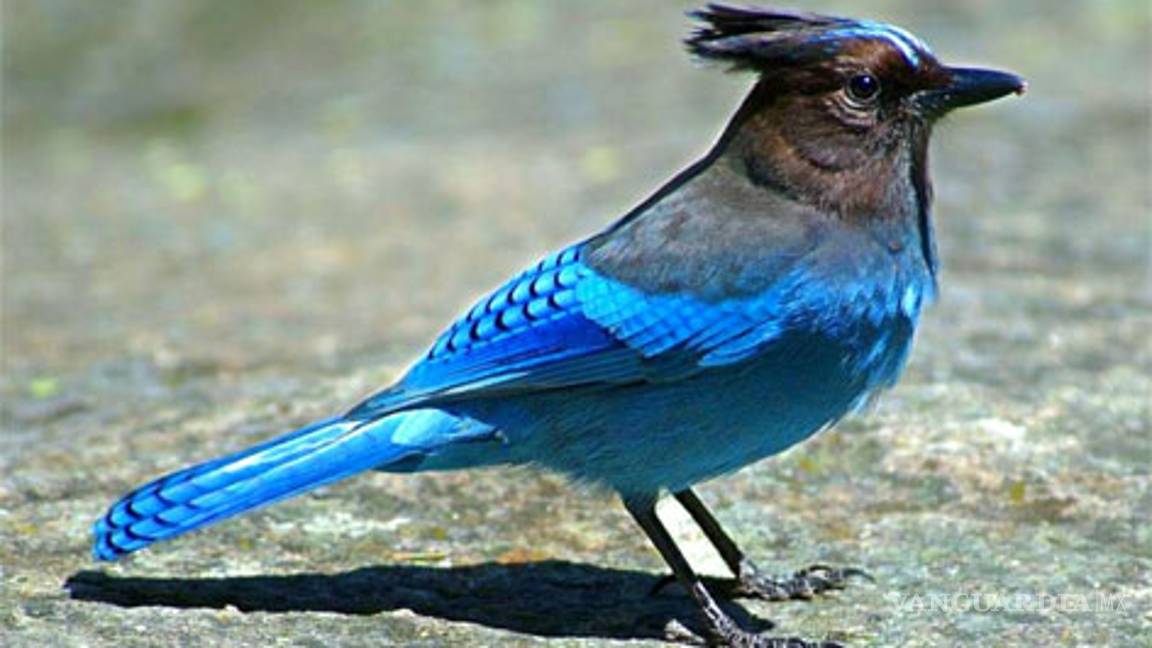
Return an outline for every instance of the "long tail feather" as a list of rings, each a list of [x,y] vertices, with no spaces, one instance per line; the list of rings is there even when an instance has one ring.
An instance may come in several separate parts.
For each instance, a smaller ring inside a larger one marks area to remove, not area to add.
[[[391,438],[395,425],[386,420],[367,423],[335,418],[317,422],[265,443],[231,455],[178,471],[145,484],[120,499],[94,526],[94,556],[101,560],[112,560],[157,542],[369,469],[386,466],[425,452],[426,448],[393,442]]]

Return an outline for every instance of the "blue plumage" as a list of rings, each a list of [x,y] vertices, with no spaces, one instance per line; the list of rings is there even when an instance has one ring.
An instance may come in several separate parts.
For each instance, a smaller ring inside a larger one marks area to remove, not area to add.
[[[922,308],[935,298],[937,264],[931,219],[927,153],[932,124],[947,111],[1023,90],[1023,81],[1005,73],[943,66],[922,42],[901,29],[878,23],[774,10],[713,5],[692,15],[705,23],[687,41],[696,55],[759,73],[759,79],[711,151],[606,230],[548,256],[479,301],[445,332],[396,384],[368,398],[344,415],[324,420],[247,450],[173,473],[134,490],[112,506],[95,527],[95,557],[109,560],[214,522],[366,470],[408,472],[506,464],[533,464],[614,489],[703,610],[710,629],[720,641],[743,646],[811,645],[806,642],[748,635],[723,614],[654,514],[657,497],[671,491],[700,525],[747,592],[768,597],[807,595],[843,584],[831,574],[778,581],[762,577],[691,491],[691,486],[777,453],[827,427],[897,380],[908,355]]]
[[[863,397],[893,382],[904,360],[920,304],[906,295],[931,293],[931,275],[924,270],[913,280],[860,268],[862,278],[835,292],[800,259],[762,292],[714,301],[682,294],[650,294],[584,264],[584,242],[550,255],[483,299],[443,333],[424,356],[396,386],[366,400],[346,415],[316,423],[257,447],[170,475],[141,487],[118,502],[96,526],[96,556],[105,560],[368,469],[405,472],[508,463],[535,463],[630,494],[683,488],[784,449],[837,419]],[[677,459],[670,465],[652,464],[648,453],[654,449]],[[705,452],[721,437],[731,444],[730,452]],[[803,406],[808,389],[822,392],[819,403]],[[753,433],[748,441],[732,435],[744,427]],[[740,364],[738,373],[720,373],[720,368]],[[808,345],[822,345],[826,352],[813,354]],[[788,399],[769,406],[785,392]]]
[[[246,450],[176,472],[143,485],[122,498],[94,525],[96,559],[111,560],[154,543],[367,470],[380,468],[403,472],[443,444],[481,442],[492,439],[496,432],[489,426],[434,410],[415,410],[365,424],[339,417],[323,420]]]

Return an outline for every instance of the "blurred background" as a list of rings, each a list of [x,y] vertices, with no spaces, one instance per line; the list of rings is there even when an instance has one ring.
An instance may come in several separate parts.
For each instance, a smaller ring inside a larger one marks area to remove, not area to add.
[[[686,30],[684,2],[465,2],[150,0],[5,0],[3,8],[2,312],[0,326],[0,644],[33,645],[112,641],[148,644],[303,642],[524,644],[658,638],[660,623],[691,608],[644,598],[663,565],[608,495],[569,489],[554,477],[504,471],[413,477],[368,476],[151,551],[99,574],[89,571],[87,526],[118,493],[155,474],[246,445],[350,404],[393,378],[469,301],[548,250],[601,228],[707,149],[751,81],[690,63],[678,42]],[[858,563],[880,580],[819,604],[743,605],[791,634],[840,636],[860,645],[941,645],[992,638],[995,643],[1135,644],[1152,629],[1152,198],[1152,11],[1145,0],[1070,1],[896,0],[797,2],[796,7],[894,21],[924,38],[945,62],[999,66],[1029,79],[1029,94],[956,115],[938,129],[933,149],[937,224],[944,265],[942,301],[927,317],[906,378],[872,414],[702,491],[761,564],[782,571],[818,560]],[[1124,610],[908,613],[899,595],[961,592],[1105,594],[1130,602]],[[699,538],[682,530],[695,560],[716,566]],[[417,571],[357,572],[371,565],[406,565]],[[60,589],[69,577],[88,583],[80,596]],[[340,607],[350,590],[368,607]],[[329,574],[317,581],[289,580],[312,571]]]

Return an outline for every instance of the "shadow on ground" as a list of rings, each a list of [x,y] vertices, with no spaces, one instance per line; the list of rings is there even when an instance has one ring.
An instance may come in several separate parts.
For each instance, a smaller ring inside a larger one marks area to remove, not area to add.
[[[107,603],[123,607],[162,606],[181,608],[223,608],[231,606],[246,612],[328,612],[357,615],[407,609],[423,616],[466,622],[538,636],[631,639],[665,638],[667,625],[675,619],[698,633],[696,605],[676,587],[665,588],[660,594],[651,594],[661,579],[649,574],[560,561],[544,561],[519,564],[489,563],[448,568],[421,566],[376,566],[335,574],[307,574],[213,578],[170,578],[116,577],[101,571],[81,571],[70,577],[64,585],[73,599]],[[755,618],[737,604],[724,605],[743,626],[765,630],[772,624]],[[731,580],[709,583],[721,590],[731,587]]]

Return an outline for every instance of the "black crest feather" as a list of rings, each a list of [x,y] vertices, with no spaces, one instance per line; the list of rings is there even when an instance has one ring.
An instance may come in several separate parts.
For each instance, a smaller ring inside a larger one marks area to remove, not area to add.
[[[766,71],[777,66],[803,64],[835,55],[839,45],[837,35],[850,33],[853,28],[863,26],[860,22],[845,18],[763,7],[746,7],[713,3],[687,14],[702,23],[685,38],[685,46],[695,56],[707,61],[720,61],[728,63],[733,71],[744,70]]]

